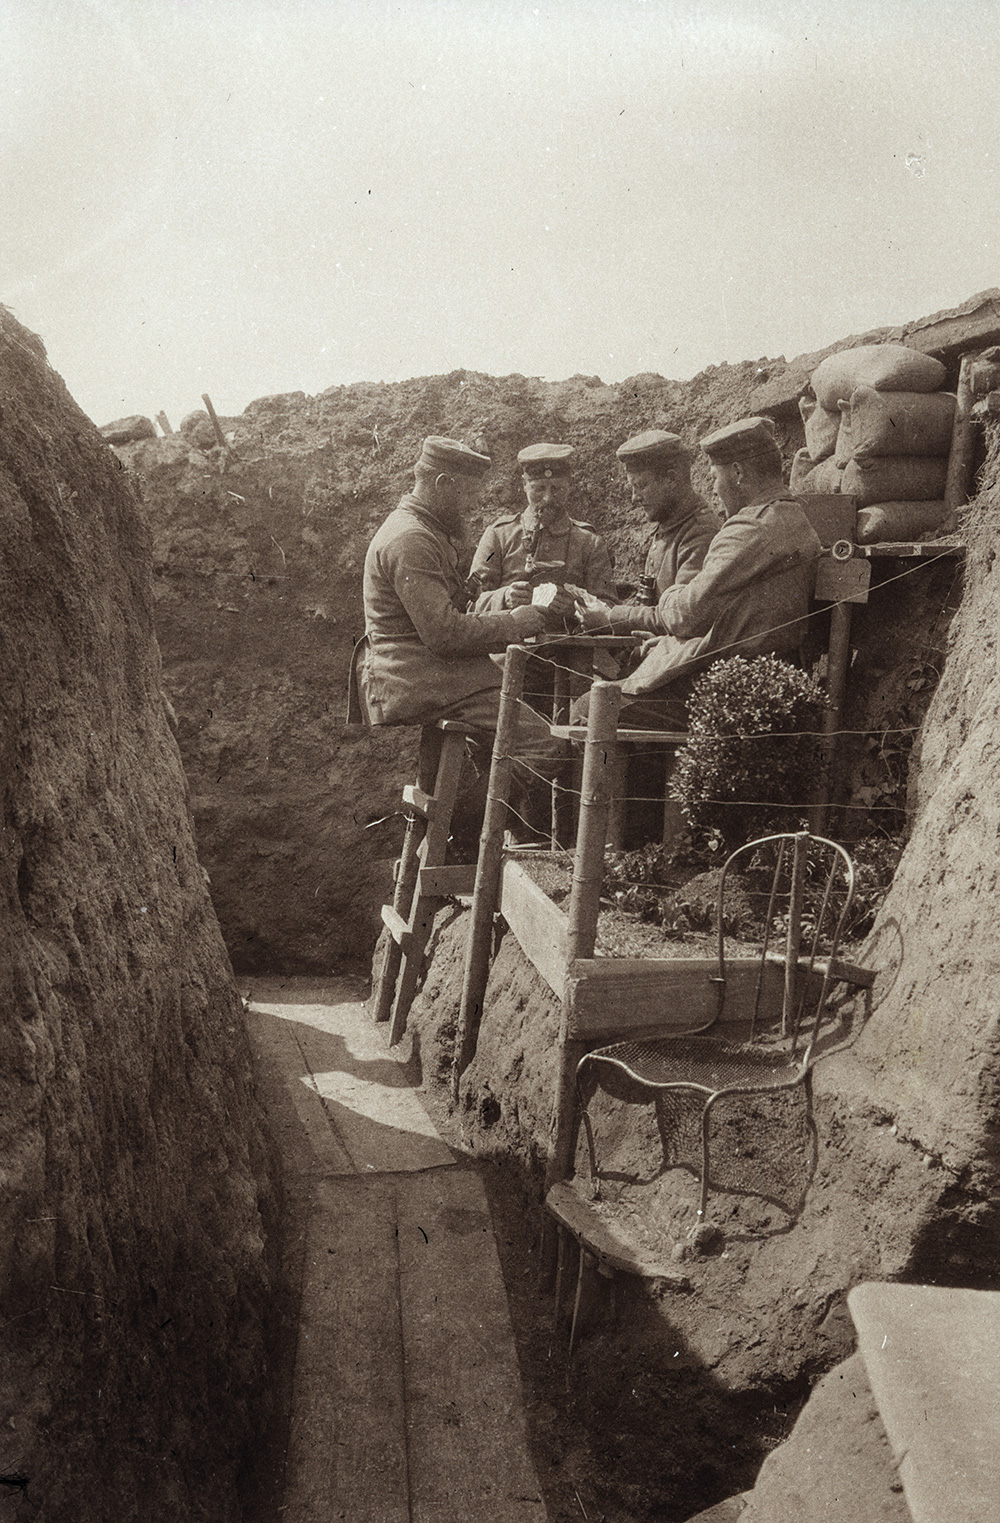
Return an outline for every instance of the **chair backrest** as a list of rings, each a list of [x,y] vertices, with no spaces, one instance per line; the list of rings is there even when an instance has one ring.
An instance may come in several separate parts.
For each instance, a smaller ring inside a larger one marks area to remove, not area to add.
[[[371,725],[371,719],[363,689],[359,679],[360,670],[371,644],[366,633],[355,642],[350,659],[348,679],[347,705],[345,719],[347,725]]]
[[[836,959],[854,892],[855,876],[852,860],[842,846],[826,838],[803,832],[775,834],[748,843],[731,854],[721,870],[717,911],[719,974],[724,988],[727,980],[727,892],[739,870],[743,910],[760,924],[760,952],[750,1018],[750,1039],[771,1040],[778,1036],[808,1063],[815,1044],[831,984],[837,982]]]

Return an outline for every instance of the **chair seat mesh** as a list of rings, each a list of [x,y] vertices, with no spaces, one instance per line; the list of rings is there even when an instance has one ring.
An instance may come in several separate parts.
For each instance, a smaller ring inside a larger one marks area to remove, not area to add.
[[[801,1072],[801,1059],[786,1047],[769,1049],[761,1043],[694,1036],[665,1040],[641,1040],[618,1043],[590,1054],[590,1062],[613,1064],[638,1083],[654,1087],[680,1085],[712,1092],[732,1088],[763,1089],[778,1088],[796,1081]]]

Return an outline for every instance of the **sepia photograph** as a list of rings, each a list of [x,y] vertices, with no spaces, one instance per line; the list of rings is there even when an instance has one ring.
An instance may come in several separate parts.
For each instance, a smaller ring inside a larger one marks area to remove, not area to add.
[[[987,0],[183,0],[0,0],[0,643],[5,681],[0,699],[0,1523],[1000,1523],[1000,956],[1000,586],[1000,9]]]

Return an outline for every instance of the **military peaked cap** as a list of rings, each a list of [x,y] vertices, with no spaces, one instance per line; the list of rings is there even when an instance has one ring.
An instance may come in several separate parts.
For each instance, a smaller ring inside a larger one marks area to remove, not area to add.
[[[733,460],[749,458],[762,453],[772,453],[777,447],[773,421],[764,417],[750,417],[726,426],[711,433],[700,441],[700,447],[711,460],[727,464]]]
[[[490,457],[477,453],[460,441],[448,437],[428,436],[423,442],[418,464],[433,469],[439,473],[481,476],[489,469],[492,463]]]
[[[576,452],[573,446],[564,444],[539,443],[523,449],[519,452],[517,458],[524,474],[530,477],[542,477],[561,476],[569,473]]]
[[[672,463],[677,460],[688,458],[690,454],[679,435],[661,430],[648,430],[627,439],[616,451],[617,458],[629,469],[644,469]]]

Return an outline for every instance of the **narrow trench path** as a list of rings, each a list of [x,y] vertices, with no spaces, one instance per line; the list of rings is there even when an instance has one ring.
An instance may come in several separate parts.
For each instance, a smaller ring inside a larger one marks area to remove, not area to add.
[[[245,979],[251,1034],[271,1109],[295,1230],[301,1273],[296,1351],[290,1385],[283,1493],[274,1510],[283,1523],[467,1523],[478,1516],[502,1523],[544,1523],[546,1511],[528,1447],[519,1371],[505,1290],[483,1184],[473,1165],[443,1143],[404,1070],[388,1049],[385,1030],[367,1020],[358,980]]]

